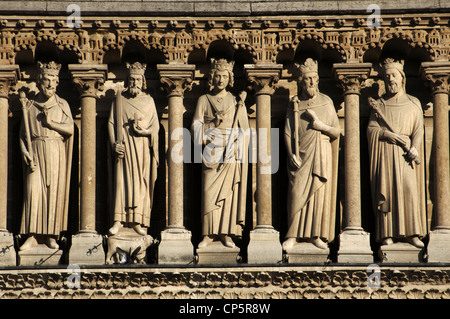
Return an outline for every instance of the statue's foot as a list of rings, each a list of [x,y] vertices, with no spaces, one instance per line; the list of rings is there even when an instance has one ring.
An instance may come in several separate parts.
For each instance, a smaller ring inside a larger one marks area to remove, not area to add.
[[[327,243],[322,240],[322,239],[318,237],[315,237],[310,240],[310,241],[312,244],[321,249],[327,249],[328,247]]]
[[[29,236],[22,246],[18,249],[21,251],[24,251],[32,248],[38,245],[38,243],[35,237],[33,236]]]
[[[418,248],[422,248],[424,247],[424,243],[417,237],[419,236],[412,236],[407,238],[407,242],[414,246]]]
[[[386,238],[382,241],[382,245],[392,245],[394,243],[393,239],[389,237],[390,238]]]
[[[282,245],[282,249],[286,251],[287,250],[291,249],[296,243],[297,242],[296,238],[288,238],[288,239],[284,241]]]
[[[122,226],[122,223],[119,221],[115,221],[117,222],[114,222],[113,226],[109,229],[108,234],[111,236],[116,235],[119,231]]]
[[[233,248],[235,247],[235,243],[233,241],[230,236],[226,235],[222,235],[221,238],[221,242],[222,242],[224,246],[228,247]]]
[[[207,246],[208,245],[213,241],[213,237],[208,236],[204,236],[201,242],[199,243],[198,248],[202,248]]]
[[[51,237],[49,237],[46,242],[46,245],[51,249],[59,249],[59,245],[57,243],[55,238]]]
[[[147,235],[147,230],[143,228],[142,228],[140,224],[136,224],[133,228],[138,234],[143,236]]]

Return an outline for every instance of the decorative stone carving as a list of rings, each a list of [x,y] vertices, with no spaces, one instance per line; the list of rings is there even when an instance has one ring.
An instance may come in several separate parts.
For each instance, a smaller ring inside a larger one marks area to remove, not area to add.
[[[425,244],[419,239],[427,234],[425,202],[425,186],[423,158],[423,112],[419,100],[405,93],[406,78],[403,69],[403,63],[389,58],[382,63],[386,93],[377,100],[368,99],[372,109],[367,130],[370,160],[370,173],[373,207],[376,223],[376,238],[382,245],[379,252],[384,261],[392,262],[401,261],[417,262],[422,261],[421,254]],[[394,241],[406,241],[406,243],[394,243]]]
[[[318,87],[319,78],[317,62],[309,58],[299,66],[300,75],[298,80],[299,94],[293,97],[287,110],[285,126],[285,141],[288,154],[288,161],[287,165],[289,181],[288,192],[288,229],[283,247],[289,256],[289,262],[294,262],[291,257],[302,253],[316,257],[318,261],[326,262],[329,251],[327,243],[334,239],[337,180],[338,145],[340,134],[340,128],[337,116],[332,100],[327,96],[319,92]],[[304,257],[311,261],[310,257]]]
[[[119,237],[125,241],[142,241],[142,237],[147,237],[147,229],[150,225],[150,218],[153,205],[153,195],[159,161],[158,144],[159,123],[155,105],[153,98],[143,91],[147,88],[144,74],[147,65],[136,62],[131,65],[127,64],[129,71],[125,90],[119,90],[111,109],[108,126],[110,144],[113,152],[115,165],[114,178],[114,186],[113,225],[109,230],[109,242],[116,241],[114,237]],[[124,227],[134,230],[130,234]],[[107,257],[106,263],[111,262]],[[145,241],[152,242],[152,238]],[[139,262],[145,262],[142,258]],[[112,253],[108,252],[110,258]],[[114,249],[110,245],[109,249]]]
[[[202,160],[202,240],[198,246],[199,262],[201,263],[202,252],[217,245],[213,242],[221,241],[221,245],[212,250],[223,250],[223,256],[227,254],[222,245],[232,251],[235,257],[239,251],[232,239],[241,238],[245,221],[247,182],[247,169],[249,135],[245,133],[249,130],[248,116],[245,105],[246,92],[242,92],[238,99],[227,89],[233,86],[234,82],[233,67],[235,62],[228,62],[224,59],[212,59],[209,80],[211,92],[201,96],[198,101],[191,128],[194,144],[203,147]],[[208,263],[214,262],[221,263],[218,255],[216,260],[207,258]]]
[[[38,62],[39,70],[38,86],[40,91],[36,97],[31,101],[26,98],[25,93],[21,94],[21,99],[23,110],[23,119],[20,132],[20,146],[24,162],[24,178],[25,192],[20,233],[29,236],[20,248],[19,257],[21,265],[34,264],[36,258],[49,258],[48,263],[57,264],[61,255],[57,241],[61,232],[67,230],[69,187],[72,158],[73,135],[74,127],[71,111],[67,102],[56,94],[56,89],[59,82],[59,73],[61,66],[54,62],[44,63]]]

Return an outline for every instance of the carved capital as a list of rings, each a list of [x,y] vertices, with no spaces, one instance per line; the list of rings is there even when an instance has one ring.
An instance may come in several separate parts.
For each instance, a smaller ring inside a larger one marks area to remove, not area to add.
[[[433,94],[442,93],[448,94],[449,92],[450,63],[450,62],[423,62],[421,65],[421,73],[422,77],[427,85],[430,86]]]
[[[103,85],[107,77],[107,65],[87,64],[72,64],[68,66],[71,77],[74,84],[79,92],[81,97],[96,97],[98,92],[103,90]]]
[[[186,90],[190,90],[192,86],[193,81],[195,72],[195,65],[185,64],[158,64],[157,68],[160,79],[160,81],[163,85],[168,97],[178,96],[179,97],[183,97]]]
[[[248,81],[251,83],[256,95],[263,94],[272,95],[277,87],[277,83],[281,77],[282,68],[282,64],[266,63],[262,64],[249,64],[243,65],[247,76]]]
[[[338,86],[342,88],[345,94],[360,94],[360,90],[365,86],[365,80],[369,77],[372,66],[372,63],[338,63],[333,65],[333,76],[336,81]]]
[[[7,99],[9,95],[9,91],[11,86],[15,85],[20,76],[19,66],[17,65],[1,65],[0,68],[0,96],[1,98],[5,98]]]

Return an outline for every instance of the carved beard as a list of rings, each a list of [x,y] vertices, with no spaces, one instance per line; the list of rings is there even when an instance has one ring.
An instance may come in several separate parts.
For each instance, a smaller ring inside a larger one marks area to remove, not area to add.
[[[52,87],[47,87],[41,86],[41,91],[44,95],[45,97],[49,98],[53,96],[56,92],[56,88]]]
[[[311,85],[313,86],[304,86],[304,89],[303,87],[306,96],[309,98],[311,98],[317,95],[318,89],[316,85]]]
[[[388,83],[387,86],[387,91],[392,94],[395,94],[399,92],[400,90],[400,85],[398,83],[394,82],[390,83]]]
[[[138,86],[132,86],[134,87],[129,87],[129,91],[130,95],[132,95],[134,97],[138,95],[140,93],[141,93],[142,90],[143,89]]]

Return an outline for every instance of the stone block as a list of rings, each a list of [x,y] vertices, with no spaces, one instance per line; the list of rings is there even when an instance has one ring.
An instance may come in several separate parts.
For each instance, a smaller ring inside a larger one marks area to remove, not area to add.
[[[61,264],[62,250],[58,249],[52,249],[48,247],[44,244],[40,244],[36,246],[27,250],[18,252],[18,266],[53,266]]]
[[[423,262],[424,248],[418,248],[408,243],[402,242],[398,242],[393,244],[381,246],[379,250],[379,256],[382,263],[418,263]]]
[[[428,260],[427,258],[428,263],[436,262],[445,263],[450,263],[450,231],[437,230],[439,231],[431,231],[429,234],[429,242],[427,248]]]
[[[279,236],[279,232],[273,229],[256,229],[250,232],[250,240],[249,244],[247,248],[247,259],[249,264],[281,263],[283,255]]]
[[[103,240],[102,236],[96,233],[84,233],[80,232],[72,237],[72,243],[69,252],[68,264],[87,265],[105,265],[105,255],[103,247]]]
[[[12,234],[6,231],[0,231],[0,266],[15,266],[16,264],[16,254],[14,246],[14,239]]]
[[[169,228],[161,232],[161,239],[160,243],[158,247],[158,264],[181,264],[186,265],[194,263],[194,250],[193,246],[191,242],[191,232],[185,229],[180,229],[176,228],[172,229]]]
[[[296,263],[319,264],[323,264],[328,262],[328,257],[330,253],[329,248],[323,249],[317,247],[311,243],[304,242],[300,242],[295,244],[291,249],[286,250],[285,258],[288,263]]]
[[[373,252],[370,246],[370,234],[362,231],[354,232],[349,231],[345,231],[339,235],[339,247],[337,261],[340,263],[373,263],[374,259],[373,256]]]
[[[239,247],[235,246],[234,248],[224,246],[220,241],[214,241],[205,247],[199,248],[196,251],[198,264],[214,264],[218,265],[227,264],[236,264],[241,261],[239,255],[240,251]]]

